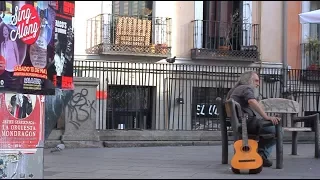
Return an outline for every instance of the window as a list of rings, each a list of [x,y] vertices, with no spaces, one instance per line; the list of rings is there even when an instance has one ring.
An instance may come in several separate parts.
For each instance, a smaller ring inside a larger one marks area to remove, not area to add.
[[[147,8],[152,11],[153,1],[112,1],[112,13],[118,15],[127,15],[132,16],[145,14],[145,11],[143,11]],[[147,15],[151,15],[153,14],[148,14],[147,12]]]
[[[239,50],[242,43],[242,34],[243,32],[241,22],[242,24],[243,10],[243,1],[204,1],[203,6],[203,41],[202,39],[203,44],[202,47],[204,48],[215,49],[221,46],[232,46],[232,50],[233,49]]]
[[[213,87],[193,87],[192,100],[192,129],[195,130],[215,130],[219,128],[218,125],[218,121],[219,121],[217,105],[216,100],[217,97],[222,97],[220,98],[225,99],[225,95],[227,94],[230,89],[229,88],[225,88],[219,87],[221,88]]]
[[[320,36],[320,25],[318,24],[310,24],[310,36],[313,37],[318,37],[318,39],[320,39],[319,34]],[[320,9],[320,1],[310,1],[310,11],[311,11],[315,10]]]

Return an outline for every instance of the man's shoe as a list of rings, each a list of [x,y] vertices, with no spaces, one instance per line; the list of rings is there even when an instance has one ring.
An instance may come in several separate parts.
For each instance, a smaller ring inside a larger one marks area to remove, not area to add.
[[[267,159],[267,157],[263,154],[265,153],[259,153],[263,160],[263,167],[271,167],[273,163],[272,162],[271,160]]]

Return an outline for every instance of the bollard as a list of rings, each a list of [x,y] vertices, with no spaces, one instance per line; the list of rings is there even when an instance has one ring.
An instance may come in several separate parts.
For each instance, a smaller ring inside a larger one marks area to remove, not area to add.
[[[105,91],[96,91],[96,93],[97,109],[98,109],[96,119],[96,129],[106,129],[106,123],[105,119],[106,117],[107,105],[106,101],[107,97],[107,92]]]

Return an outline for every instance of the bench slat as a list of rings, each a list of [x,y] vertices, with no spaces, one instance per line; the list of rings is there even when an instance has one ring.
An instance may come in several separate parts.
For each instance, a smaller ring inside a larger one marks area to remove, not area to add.
[[[308,132],[312,131],[312,128],[310,127],[311,128],[307,127],[283,127],[282,129],[285,131],[291,131],[289,132],[295,131],[304,132]]]

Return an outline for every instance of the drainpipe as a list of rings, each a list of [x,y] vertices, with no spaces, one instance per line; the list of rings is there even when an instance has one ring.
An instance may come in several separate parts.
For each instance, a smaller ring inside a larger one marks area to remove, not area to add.
[[[282,58],[283,68],[287,68],[288,67],[287,60],[287,1],[282,1],[283,3],[283,31],[282,42],[283,40],[283,56]]]
[[[282,59],[283,69],[288,69],[287,56],[287,23],[287,1],[282,1],[283,3],[282,15],[283,29],[282,42],[283,48]],[[283,92],[286,92],[287,90],[287,83],[288,81],[287,76],[287,72],[285,71],[283,71]]]
[[[103,1],[101,1],[101,14],[105,13],[103,11]]]

